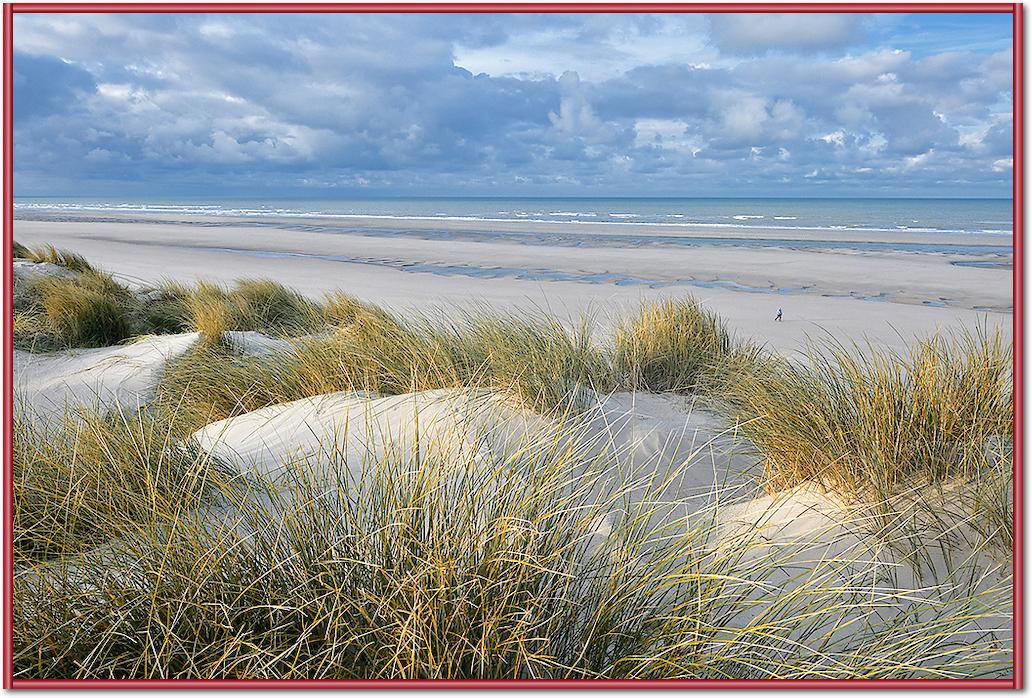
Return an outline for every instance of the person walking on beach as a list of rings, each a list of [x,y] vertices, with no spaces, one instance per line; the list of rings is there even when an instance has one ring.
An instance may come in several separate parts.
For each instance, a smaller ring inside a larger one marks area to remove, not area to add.
[[[773,319],[777,322],[782,322],[783,320],[783,312],[781,308],[779,308],[777,312],[776,317]]]

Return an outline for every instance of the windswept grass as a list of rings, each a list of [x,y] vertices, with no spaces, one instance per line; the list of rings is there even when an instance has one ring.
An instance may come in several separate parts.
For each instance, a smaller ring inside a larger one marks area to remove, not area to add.
[[[301,397],[285,369],[280,367],[284,362],[277,356],[275,362],[237,354],[224,342],[202,342],[192,350],[166,367],[158,386],[156,402],[157,409],[167,415],[176,433],[182,437],[209,423],[281,402],[286,402]]]
[[[15,340],[17,347],[29,349],[47,349],[77,347],[100,347],[118,343],[134,334],[131,320],[128,310],[134,299],[126,289],[102,272],[88,270],[71,277],[50,276],[37,278],[29,282],[22,301],[16,309]]]
[[[988,466],[972,478],[972,508],[976,523],[982,535],[995,546],[996,552],[1008,558],[1014,553],[1014,537],[1013,460],[1007,444],[1002,442],[990,448],[991,460]]]
[[[335,326],[344,326],[352,324],[361,318],[376,319],[387,322],[392,320],[391,314],[378,306],[361,300],[351,295],[338,290],[331,292],[326,295],[322,304],[322,312],[328,324]]]
[[[705,393],[718,391],[721,387],[717,376],[726,375],[738,365],[747,365],[757,360],[760,354],[759,348],[735,339],[723,320],[714,313],[703,308],[691,297],[643,303],[638,315],[617,327],[615,340],[614,369],[628,389],[660,392],[668,391]]]
[[[584,389],[604,394],[615,388],[611,366],[601,349],[591,340],[591,323],[585,319],[571,329],[553,318],[529,315],[518,317],[481,312],[469,314],[459,323],[450,323],[442,320],[425,328],[431,344],[445,355],[458,374],[463,385],[481,385],[508,393],[531,409],[544,412],[560,408],[576,409]]]
[[[58,275],[31,275],[15,279],[14,310],[14,332],[16,347],[31,351],[108,346],[138,335],[182,332],[190,330],[182,309],[182,300],[187,290],[171,283],[149,294],[136,294],[108,274],[95,268],[79,255],[49,246],[33,249],[16,244],[15,255],[36,262],[47,262],[64,266],[68,271]]]
[[[943,482],[953,477],[972,478],[992,467],[992,445],[1012,439],[1012,350],[998,332],[953,336],[937,335],[918,343],[908,356],[895,356],[873,346],[851,350],[833,345],[811,352],[806,366],[783,361],[766,363],[730,382],[725,397],[738,424],[763,455],[770,490],[784,489],[809,480],[868,498],[887,497],[897,486],[928,482]]]
[[[292,336],[312,331],[321,325],[321,308],[300,295],[271,280],[254,279],[240,281],[231,289],[209,282],[200,282],[196,288],[184,293],[182,302],[189,318],[189,326],[202,333],[209,341],[216,341],[223,331],[255,331],[277,336]]]
[[[175,506],[184,511],[197,506],[203,494],[209,466],[206,457],[176,443],[166,425],[152,415],[119,411],[103,417],[96,409],[84,408],[68,414],[61,425],[36,426],[23,417],[14,422],[13,445],[14,551],[19,561],[44,559],[78,552],[140,527],[151,525],[174,513]]]
[[[292,463],[293,483],[222,490],[227,504],[218,515],[183,516],[174,498],[154,497],[154,507],[170,514],[99,549],[33,569],[23,568],[15,579],[14,670],[17,678],[934,678],[997,676],[1010,666],[996,626],[1007,614],[1006,585],[944,583],[942,588],[872,588],[841,560],[817,559],[808,573],[784,573],[797,551],[761,553],[749,539],[713,548],[711,513],[689,522],[677,515],[663,482],[653,477],[644,499],[629,499],[627,487],[567,439],[530,440],[487,460],[454,446],[465,434],[407,452],[389,451],[365,465],[336,462],[339,482],[317,482],[303,460]]]
[[[34,349],[108,345],[144,333],[199,330],[205,343],[169,369],[161,386],[162,402],[176,405],[184,429],[280,402],[337,391],[364,391],[387,395],[438,388],[483,387],[506,392],[537,411],[574,406],[587,389],[602,393],[618,388],[693,393],[723,407],[731,420],[742,425],[766,462],[768,487],[777,491],[811,480],[870,499],[885,499],[901,483],[978,477],[993,465],[987,455],[994,440],[1007,446],[1011,438],[1011,350],[999,335],[927,339],[908,357],[893,357],[874,347],[813,349],[806,365],[788,362],[734,336],[721,318],[688,298],[645,303],[637,314],[618,326],[611,355],[593,342],[587,321],[571,329],[553,318],[470,312],[456,321],[442,317],[406,319],[338,291],[319,305],[270,280],[242,280],[231,288],[203,281],[193,289],[169,282],[150,294],[136,295],[73,254],[50,248],[22,252],[81,269],[73,276],[32,279],[20,296],[13,329],[18,347]],[[292,349],[268,357],[239,356],[222,340],[223,331],[250,330],[294,339]]]
[[[40,276],[20,283],[15,298],[15,337],[18,348],[39,351],[67,348],[108,346],[138,335],[200,331],[208,343],[219,343],[223,332],[251,330],[276,336],[289,336],[308,333],[325,326],[329,319],[320,306],[274,282],[263,280],[241,280],[232,290],[209,282],[200,282],[195,289],[170,281],[146,292],[134,293],[107,274],[94,269],[71,253],[56,251],[52,255],[64,254],[64,265],[76,272],[70,276]]]
[[[87,272],[96,271],[92,265],[81,255],[65,250],[57,248],[50,244],[37,247],[30,247],[14,242],[13,247],[14,257],[20,258],[39,263],[52,263],[77,272]]]
[[[407,324],[383,310],[355,304],[353,312],[337,314],[342,324],[332,333],[295,340],[292,349],[267,357],[240,356],[224,343],[206,343],[167,368],[159,392],[162,403],[175,405],[183,424],[195,429],[214,421],[276,403],[340,391],[359,391],[388,395],[441,388],[480,387],[503,391],[533,410],[548,411],[557,408],[576,409],[583,390],[607,391],[614,387],[609,365],[600,349],[591,343],[587,323],[572,331],[553,320],[472,314],[457,324],[437,317]]]

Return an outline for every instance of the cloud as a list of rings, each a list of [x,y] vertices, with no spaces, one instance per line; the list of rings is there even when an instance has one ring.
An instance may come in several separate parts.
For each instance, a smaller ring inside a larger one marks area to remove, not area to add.
[[[745,54],[757,54],[772,49],[786,49],[812,51],[841,47],[863,40],[864,15],[843,13],[839,14],[793,13],[779,14],[735,13],[721,13],[710,16],[711,36],[714,44],[723,51]]]
[[[96,90],[97,86],[89,72],[78,66],[52,56],[36,56],[15,52],[13,71],[13,84],[19,98],[14,101],[14,118],[18,121],[66,112],[74,108],[78,100]]]
[[[343,192],[415,194],[590,194],[895,195],[1006,195],[1010,187],[1011,136],[1010,53],[991,41],[984,50],[956,48],[957,27],[950,25],[950,46],[934,46],[935,18],[907,19],[906,29],[930,21],[917,50],[884,19],[855,15],[205,15],[18,14],[15,19],[15,163],[18,194],[154,192],[164,194],[314,195]],[[992,18],[975,28],[984,42]]]
[[[589,144],[593,144],[610,142],[614,137],[614,130],[607,124],[599,119],[594,112],[581,85],[578,73],[568,70],[558,80],[560,96],[560,104],[558,112],[549,112],[549,119],[555,129],[562,137],[582,139]]]

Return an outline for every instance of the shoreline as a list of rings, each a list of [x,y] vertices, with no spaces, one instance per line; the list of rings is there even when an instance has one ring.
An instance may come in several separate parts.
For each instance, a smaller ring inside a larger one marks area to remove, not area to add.
[[[86,217],[76,221],[15,219],[14,238],[24,245],[50,244],[77,252],[123,280],[146,286],[170,279],[190,284],[202,279],[230,284],[241,278],[271,278],[314,299],[338,289],[365,300],[403,311],[428,312],[470,304],[523,313],[542,309],[571,318],[587,315],[597,318],[600,333],[608,333],[620,317],[644,300],[692,295],[727,319],[735,330],[789,354],[803,350],[808,337],[829,337],[844,343],[869,341],[904,352],[915,338],[953,327],[999,327],[1009,334],[1013,325],[1010,258],[1002,254],[978,254],[979,236],[960,235],[952,251],[932,253],[895,250],[799,248],[758,244],[692,246],[571,244],[543,236],[526,245],[536,227],[514,222],[504,226],[519,229],[515,235],[491,233],[466,237],[472,223],[454,223],[446,237],[393,233],[387,220],[363,229],[338,224],[320,229],[266,221],[228,221],[223,217],[162,216],[160,221],[139,222],[123,217]],[[772,322],[778,308],[784,308],[785,322]],[[575,241],[582,226],[564,233]]]
[[[315,226],[346,231],[362,228],[385,230],[468,232],[486,232],[494,234],[535,235],[562,233],[561,226],[574,226],[576,235],[589,234],[600,237],[638,236],[642,238],[679,238],[687,240],[712,240],[852,243],[875,244],[931,245],[930,236],[936,236],[934,244],[962,249],[968,247],[1013,247],[1013,235],[997,233],[773,226],[769,227],[703,223],[669,223],[566,220],[524,220],[419,216],[337,215],[290,215],[246,216],[104,211],[80,211],[70,212],[35,209],[28,213],[15,209],[15,221],[23,221],[127,223],[131,224],[164,223],[190,225],[249,226],[262,227],[281,226],[309,229]]]

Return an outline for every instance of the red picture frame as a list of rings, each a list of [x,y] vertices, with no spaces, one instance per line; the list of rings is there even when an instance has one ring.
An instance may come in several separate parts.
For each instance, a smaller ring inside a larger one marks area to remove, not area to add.
[[[3,256],[6,279],[3,290],[3,413],[2,440],[4,467],[3,523],[3,689],[148,689],[405,689],[505,689],[528,690],[553,689],[746,689],[1023,689],[1024,610],[1023,505],[1024,470],[1023,239],[1024,228],[1023,129],[1023,4],[935,3],[617,3],[353,3],[188,3],[5,3],[3,8],[4,96],[3,131],[4,152],[3,217]],[[13,346],[12,328],[13,308],[12,266],[13,218],[13,19],[15,14],[42,13],[182,13],[205,12],[246,13],[674,13],[873,13],[998,13],[1013,15],[1013,269],[1014,415],[1013,464],[1014,536],[1013,565],[1013,673],[1010,679],[802,680],[755,679],[751,680],[562,680],[196,680],[41,680],[13,678],[11,625],[13,564],[12,551],[13,495],[12,486]]]

